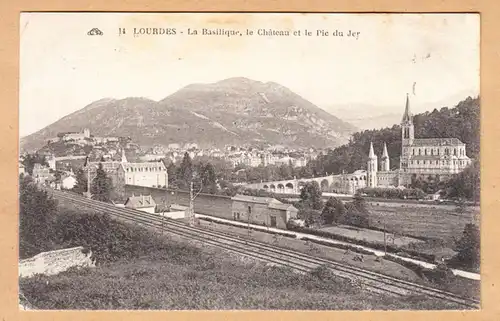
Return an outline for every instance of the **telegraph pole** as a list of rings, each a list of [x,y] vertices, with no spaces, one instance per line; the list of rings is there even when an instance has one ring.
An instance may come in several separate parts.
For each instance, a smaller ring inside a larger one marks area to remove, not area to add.
[[[201,193],[203,186],[201,181],[200,187],[200,190],[194,196],[194,185],[193,178],[190,183],[190,187],[189,206],[188,211],[189,225],[194,226],[195,224],[194,202],[195,198]],[[194,179],[194,174],[193,177]]]
[[[250,239],[250,220],[251,210],[249,209],[247,217],[247,230],[248,236]]]
[[[161,234],[163,237],[164,227],[164,217],[166,210],[166,201],[164,201],[164,206],[161,212],[160,211],[161,219]]]
[[[386,226],[384,221],[384,254],[386,257],[387,253],[387,248],[386,233]]]
[[[91,198],[91,194],[90,190],[91,188],[90,169],[90,164],[87,164],[88,172],[87,170],[88,175],[87,184],[87,197],[90,198]]]
[[[189,214],[189,223],[192,227],[193,226],[195,225],[194,206],[194,201],[193,190],[194,184],[191,180],[190,187],[189,206],[188,212]]]

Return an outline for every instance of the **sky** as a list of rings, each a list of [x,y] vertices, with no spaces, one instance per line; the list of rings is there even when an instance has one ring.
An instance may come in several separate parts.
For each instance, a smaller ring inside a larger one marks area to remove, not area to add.
[[[382,106],[402,106],[406,93],[412,94],[412,106],[441,101],[462,92],[479,94],[479,15],[473,14],[224,14],[191,13],[177,14],[59,13],[22,13],[20,28],[20,137],[28,135],[97,100],[104,98],[146,97],[157,101],[192,83],[211,83],[232,77],[244,77],[264,82],[273,81],[285,86],[320,107],[355,103]],[[241,31],[243,36],[226,36],[188,35],[188,29],[200,32],[202,28]],[[176,35],[133,35],[134,28],[176,28]],[[290,30],[291,36],[258,36],[257,29]],[[99,28],[103,34],[94,36],[86,34],[93,28]],[[317,36],[317,30],[329,31],[330,36]],[[358,37],[347,37],[349,31],[359,32]],[[118,35],[119,28],[125,28],[125,35]],[[246,35],[246,29],[254,30],[254,35]],[[343,37],[331,35],[336,31],[343,33]],[[311,32],[311,36],[303,35],[306,29]],[[293,31],[301,31],[300,35],[293,35]]]

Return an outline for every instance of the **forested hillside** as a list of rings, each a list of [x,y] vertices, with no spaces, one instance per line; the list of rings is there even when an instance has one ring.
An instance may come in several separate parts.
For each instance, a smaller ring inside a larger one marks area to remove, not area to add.
[[[384,141],[387,145],[388,151],[390,157],[391,169],[398,168],[401,151],[401,128],[398,124],[392,127],[378,130],[370,130],[354,133],[349,143],[329,151],[327,155],[320,156],[316,161],[309,163],[310,167],[316,176],[328,173],[352,172],[359,169],[366,169],[370,142],[374,144],[375,153],[380,157],[382,153]],[[466,151],[469,158],[478,159],[480,147],[480,97],[474,98],[468,97],[453,108],[444,107],[439,110],[435,109],[431,112],[414,115],[415,138],[439,138],[456,137],[466,144]]]

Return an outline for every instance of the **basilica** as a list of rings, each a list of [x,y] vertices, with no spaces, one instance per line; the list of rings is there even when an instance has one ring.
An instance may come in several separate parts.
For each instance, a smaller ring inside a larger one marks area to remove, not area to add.
[[[399,169],[394,170],[390,170],[390,160],[385,142],[379,169],[378,162],[378,158],[374,151],[373,145],[371,142],[369,153],[369,157],[367,165],[367,176],[366,187],[408,186],[414,178],[442,180],[452,175],[460,172],[464,169],[471,163],[471,159],[466,155],[466,145],[457,138],[414,138],[414,131],[413,116],[410,109],[410,104],[408,95],[407,94],[405,109],[402,119],[401,126],[402,149],[400,160]]]

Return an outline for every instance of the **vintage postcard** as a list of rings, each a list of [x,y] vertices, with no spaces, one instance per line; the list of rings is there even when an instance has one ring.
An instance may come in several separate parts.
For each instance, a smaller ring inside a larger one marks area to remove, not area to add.
[[[19,308],[24,310],[480,310],[480,102],[479,81],[480,15],[476,14],[122,13],[24,13],[20,14]]]

